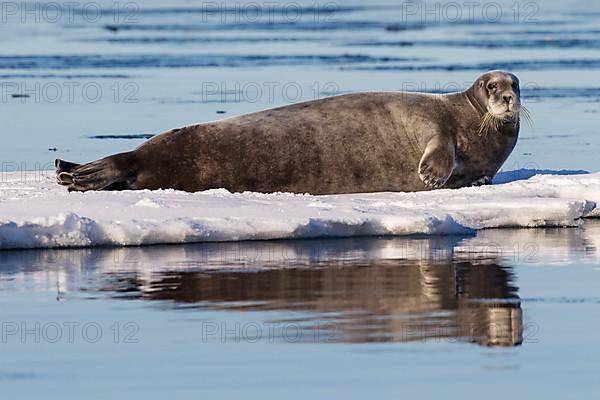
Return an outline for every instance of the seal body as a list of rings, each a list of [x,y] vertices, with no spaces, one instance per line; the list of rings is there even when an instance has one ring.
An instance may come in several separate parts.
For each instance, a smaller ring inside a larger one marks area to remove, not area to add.
[[[487,182],[493,177],[515,146],[519,130],[518,111],[501,123],[496,120],[484,133],[481,128],[483,117],[489,113],[491,95],[484,96],[482,90],[490,79],[485,79],[465,92],[445,95],[397,92],[381,92],[349,94],[262,111],[214,122],[187,126],[159,134],[134,150],[82,165],[56,160],[58,182],[72,190],[149,189],[171,188],[192,192],[215,188],[225,188],[231,191],[286,192],[321,194],[390,191],[419,191],[445,187],[452,188]],[[493,72],[507,80],[517,79],[512,74]],[[519,95],[513,90],[513,108]]]

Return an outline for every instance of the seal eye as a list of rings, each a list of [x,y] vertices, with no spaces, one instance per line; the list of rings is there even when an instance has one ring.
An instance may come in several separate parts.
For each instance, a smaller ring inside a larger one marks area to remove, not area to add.
[[[519,88],[518,87],[518,86],[517,82],[513,82],[512,84],[512,88],[515,89]]]
[[[489,83],[487,86],[488,90],[493,91],[495,91],[497,88],[497,84],[495,83]]]

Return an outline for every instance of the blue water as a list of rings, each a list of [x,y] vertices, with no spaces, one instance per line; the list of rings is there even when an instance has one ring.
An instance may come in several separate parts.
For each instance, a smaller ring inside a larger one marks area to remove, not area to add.
[[[125,393],[137,398],[276,398],[396,396],[485,398],[527,397],[552,399],[593,397],[598,386],[598,345],[600,228],[590,220],[579,229],[482,231],[475,237],[424,239],[369,239],[149,247],[145,249],[99,249],[0,253],[0,357],[0,392],[3,398],[104,398]],[[520,140],[504,169],[598,170],[600,82],[600,3],[591,0],[528,2],[500,1],[501,19],[476,7],[472,19],[465,8],[457,19],[448,2],[350,1],[317,3],[310,1],[280,3],[256,21],[251,14],[215,13],[208,2],[146,0],[142,3],[116,3],[105,0],[100,18],[85,13],[86,3],[55,21],[47,3],[28,3],[33,15],[3,4],[0,27],[0,159],[3,170],[47,168],[57,157],[80,162],[131,149],[150,136],[170,128],[341,93],[365,90],[417,90],[437,93],[464,89],[481,73],[493,68],[509,69],[521,78],[525,105],[533,116],[534,126],[523,126]]]
[[[406,3],[387,0],[363,2],[353,1],[317,3],[306,1],[273,5],[257,17],[250,2],[238,6],[238,13],[215,12],[212,3],[149,0],[142,3],[103,3],[103,14],[85,3],[69,14],[67,5],[58,18],[38,2],[39,13],[28,14],[5,8],[0,29],[0,66],[2,109],[0,160],[30,169],[47,166],[56,157],[82,162],[137,146],[142,140],[90,140],[89,136],[152,134],[189,123],[208,121],[299,101],[359,90],[417,90],[434,92],[464,89],[481,73],[492,68],[508,68],[521,78],[526,105],[533,115],[534,126],[523,126],[520,142],[506,165],[507,169],[529,168],[598,170],[596,128],[600,122],[597,74],[600,67],[599,39],[600,5],[593,1],[518,3],[507,0],[459,10],[459,15],[448,2]],[[227,7],[235,10],[235,1]]]
[[[169,394],[182,398],[300,398],[325,396],[355,398],[404,394],[424,398],[447,397],[450,392],[469,398],[503,398],[507,396],[557,398],[588,397],[597,386],[599,348],[596,338],[599,298],[600,224],[590,222],[582,229],[482,231],[476,238],[453,237],[430,239],[351,239],[207,244],[120,249],[51,250],[3,253],[0,263],[2,330],[0,384],[4,395],[22,398],[105,397],[119,393],[132,393],[137,398],[159,398]]]

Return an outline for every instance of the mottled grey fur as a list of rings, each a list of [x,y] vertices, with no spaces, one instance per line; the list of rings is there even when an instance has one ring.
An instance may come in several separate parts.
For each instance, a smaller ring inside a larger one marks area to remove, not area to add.
[[[519,91],[517,78],[512,74],[494,71],[481,76],[466,92],[444,95],[397,92],[381,92],[349,94],[262,111],[214,122],[188,126],[163,133],[149,140],[133,151],[115,155],[83,165],[56,160],[58,182],[75,191],[98,190],[173,188],[191,192],[214,188],[225,188],[231,191],[294,192],[321,194],[388,191],[419,191],[437,188],[455,188],[489,182],[515,147],[519,129]],[[482,133],[479,125],[487,111],[493,111],[497,124]]]

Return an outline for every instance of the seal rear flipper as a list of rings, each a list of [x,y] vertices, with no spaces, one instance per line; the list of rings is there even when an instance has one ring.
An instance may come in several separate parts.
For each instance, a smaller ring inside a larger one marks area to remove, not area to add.
[[[55,159],[55,166],[57,175],[61,173],[62,172],[69,172],[73,170],[75,168],[80,166],[82,164],[78,164],[59,159]]]
[[[130,188],[127,183],[128,175],[128,170],[122,167],[126,158],[128,153],[123,153],[74,167],[68,172],[60,172],[57,177],[60,184],[67,186],[69,191],[109,190],[121,190]]]
[[[57,183],[63,185],[67,186],[72,184],[72,179],[70,173],[76,167],[81,166],[78,164],[66,161],[60,159],[56,159],[55,162],[56,173]]]

